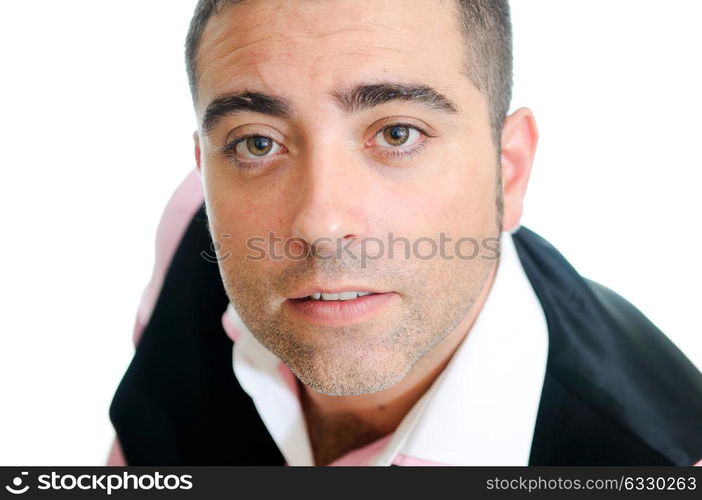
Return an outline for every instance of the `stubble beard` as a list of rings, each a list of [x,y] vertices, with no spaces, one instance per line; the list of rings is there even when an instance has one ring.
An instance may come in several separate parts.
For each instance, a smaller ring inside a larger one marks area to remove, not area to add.
[[[272,288],[270,284],[262,282],[254,267],[246,262],[222,270],[223,280],[228,297],[243,321],[257,340],[287,365],[300,381],[319,393],[330,395],[358,395],[381,391],[398,383],[406,377],[418,361],[449,335],[470,312],[486,283],[491,267],[478,259],[460,274],[453,268],[432,268],[435,272],[418,273],[413,265],[405,267],[404,279],[398,279],[396,271],[394,282],[402,284],[402,289],[412,293],[400,295],[399,306],[361,324],[330,328],[302,324],[286,315],[281,307],[270,311],[266,304]],[[438,289],[426,290],[426,283],[443,283]]]
[[[470,312],[487,283],[492,266],[479,257],[478,263],[461,274],[447,267],[435,266],[435,273],[417,273],[413,266],[400,267],[393,273],[383,272],[413,294],[402,296],[402,305],[389,321],[390,327],[384,327],[371,320],[359,326],[348,326],[332,329],[310,326],[306,335],[301,333],[279,307],[276,311],[267,310],[270,291],[276,289],[272,283],[262,281],[254,266],[244,259],[233,265],[233,259],[219,262],[220,271],[227,296],[243,321],[257,340],[287,365],[300,381],[319,393],[338,396],[367,394],[384,390],[398,383],[406,377],[417,362],[449,335]],[[495,235],[497,240],[498,256],[500,251],[503,207],[501,170],[498,166],[496,202],[496,224]],[[444,284],[439,290],[426,291],[425,284],[440,281]],[[343,268],[339,262],[331,264]]]

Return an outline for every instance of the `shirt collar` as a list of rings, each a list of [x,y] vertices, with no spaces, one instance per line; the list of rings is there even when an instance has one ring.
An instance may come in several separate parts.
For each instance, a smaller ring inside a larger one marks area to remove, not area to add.
[[[430,389],[430,400],[402,448],[401,453],[409,457],[446,464],[475,465],[527,465],[545,374],[548,350],[548,332],[543,310],[523,269],[510,234],[503,233],[500,261],[492,287],[482,309],[468,334],[443,372]]]
[[[548,348],[548,331],[543,311],[522,266],[510,233],[503,233],[500,260],[491,289],[475,322],[443,372],[410,411],[393,434],[367,462],[371,465],[389,465],[401,458],[409,463],[432,463],[458,465],[527,465],[546,367]],[[223,320],[228,334],[234,339],[233,364],[235,374],[241,386],[251,397],[265,425],[289,464],[294,465],[313,465],[312,453],[293,375],[281,361],[256,340],[230,304]]]

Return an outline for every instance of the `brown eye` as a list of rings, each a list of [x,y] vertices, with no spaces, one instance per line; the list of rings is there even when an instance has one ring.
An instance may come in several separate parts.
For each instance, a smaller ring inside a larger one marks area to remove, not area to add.
[[[261,136],[251,137],[246,140],[246,144],[248,151],[255,156],[264,156],[270,152],[273,147],[273,141],[269,138]]]
[[[410,127],[398,125],[387,127],[383,130],[383,138],[389,145],[394,146],[400,146],[406,143],[410,136]]]
[[[269,137],[263,136],[250,136],[236,141],[232,149],[234,150],[236,156],[241,159],[250,160],[254,160],[262,158],[267,158],[273,156],[281,150],[281,145]]]

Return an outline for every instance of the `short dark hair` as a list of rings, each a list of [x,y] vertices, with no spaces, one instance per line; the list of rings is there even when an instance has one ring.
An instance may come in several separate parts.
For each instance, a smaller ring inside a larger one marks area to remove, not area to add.
[[[509,0],[455,0],[461,11],[464,36],[468,50],[465,71],[466,75],[487,98],[490,109],[490,122],[495,143],[499,149],[502,125],[510,105],[512,89],[512,39]],[[244,0],[199,0],[189,27],[185,45],[186,67],[193,100],[197,100],[197,53],[203,32],[209,19],[218,13],[228,4],[237,4]]]

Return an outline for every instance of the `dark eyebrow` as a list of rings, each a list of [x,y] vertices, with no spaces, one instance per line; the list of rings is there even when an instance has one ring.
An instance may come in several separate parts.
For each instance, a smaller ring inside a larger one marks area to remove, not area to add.
[[[246,111],[260,113],[282,118],[287,118],[290,113],[291,105],[284,99],[254,92],[243,92],[245,93],[228,94],[215,98],[207,107],[205,111],[202,124],[202,128],[208,133],[213,129],[222,118],[241,112]]]
[[[428,86],[396,83],[382,83],[369,85],[360,85],[348,91],[335,91],[331,92],[345,112],[352,113],[395,101],[410,101],[425,105],[432,109],[448,113],[457,113],[458,107],[454,102],[434,89]]]
[[[353,113],[395,101],[405,101],[418,103],[435,110],[453,114],[458,112],[458,106],[450,99],[429,86],[386,82],[377,84],[360,85],[346,91],[334,91],[330,92],[344,112]],[[221,119],[227,116],[246,111],[259,113],[281,118],[289,118],[293,106],[286,99],[272,96],[257,92],[247,92],[227,94],[215,98],[207,107],[204,114],[202,125],[203,130],[207,133],[211,132]]]

